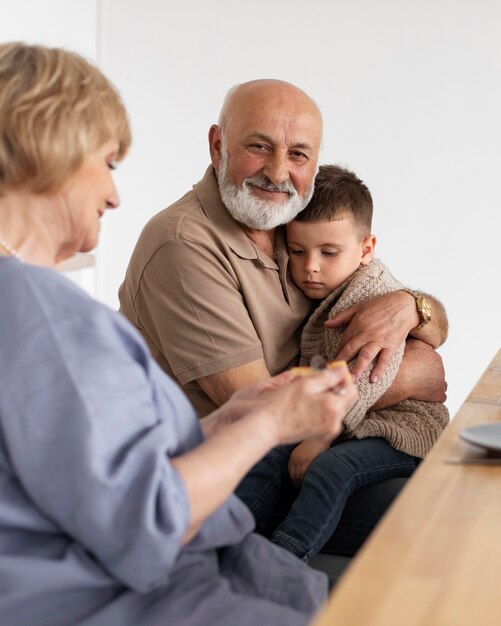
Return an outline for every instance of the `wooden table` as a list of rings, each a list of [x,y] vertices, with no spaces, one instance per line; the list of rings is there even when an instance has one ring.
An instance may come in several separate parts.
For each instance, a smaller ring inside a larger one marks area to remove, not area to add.
[[[463,442],[457,434],[464,428],[486,422],[501,422],[501,349],[485,371],[455,417],[352,563],[334,590],[329,602],[313,622],[315,626],[499,626],[501,622],[501,465],[448,464],[450,458],[471,459],[484,456],[483,450]]]

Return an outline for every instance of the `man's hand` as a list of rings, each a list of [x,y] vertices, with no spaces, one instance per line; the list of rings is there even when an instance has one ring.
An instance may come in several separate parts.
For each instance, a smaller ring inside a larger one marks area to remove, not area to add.
[[[358,355],[355,365],[351,371],[356,382],[374,359],[378,358],[371,374],[370,381],[375,382],[381,378],[390,360],[407,337],[410,330],[416,327],[419,323],[419,318],[413,297],[408,293],[401,291],[396,291],[360,303],[344,311],[325,323],[326,328],[347,326],[343,333],[341,349],[336,358],[340,360],[350,361]]]
[[[433,348],[440,346],[446,339],[448,330],[447,318],[443,307],[433,296],[425,295],[432,307],[432,320],[425,326],[417,331],[416,327],[420,321],[414,297],[405,291],[396,291],[363,302],[344,311],[325,323],[326,328],[347,326],[343,333],[341,349],[336,358],[350,361],[358,355],[352,374],[357,381],[371,362],[377,358],[370,380],[375,383],[380,379],[393,355],[409,334],[417,339],[427,343]]]
[[[296,447],[292,452],[289,459],[288,470],[291,481],[294,486],[298,488],[301,486],[308,468],[314,459],[330,447],[332,441],[332,437],[328,438],[322,438],[305,440]]]

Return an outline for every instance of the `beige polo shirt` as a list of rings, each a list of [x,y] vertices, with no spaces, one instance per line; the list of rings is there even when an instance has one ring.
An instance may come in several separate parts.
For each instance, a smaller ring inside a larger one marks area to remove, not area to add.
[[[151,219],[141,233],[119,292],[121,310],[143,334],[154,356],[164,370],[178,380],[201,417],[216,407],[195,381],[199,378],[263,358],[271,374],[279,373],[294,364],[298,355],[301,325],[310,311],[311,303],[293,283],[287,270],[288,261],[283,230],[278,230],[275,258],[270,258],[254,245],[230,215],[221,200],[215,175],[210,165],[201,181],[181,199]]]

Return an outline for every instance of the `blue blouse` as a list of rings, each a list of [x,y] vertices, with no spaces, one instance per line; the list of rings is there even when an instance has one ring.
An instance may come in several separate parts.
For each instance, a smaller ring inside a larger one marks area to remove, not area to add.
[[[189,520],[189,503],[183,481],[168,459],[201,444],[203,436],[193,409],[178,386],[159,369],[142,338],[123,317],[89,298],[84,292],[53,270],[20,263],[14,259],[0,256],[0,622],[5,626],[63,625],[114,626],[166,624],[246,624],[244,617],[232,622],[231,605],[241,613],[246,605],[251,625],[262,612],[267,624],[304,624],[325,594],[325,579],[253,533],[253,521],[248,509],[233,495],[206,521],[192,542],[183,548],[181,542]],[[270,598],[270,582],[263,587],[261,600],[256,600],[256,587],[273,572],[276,589]],[[230,581],[243,575],[241,566],[234,565],[243,559],[249,560],[241,588]],[[310,597],[297,602],[298,587],[311,589]]]

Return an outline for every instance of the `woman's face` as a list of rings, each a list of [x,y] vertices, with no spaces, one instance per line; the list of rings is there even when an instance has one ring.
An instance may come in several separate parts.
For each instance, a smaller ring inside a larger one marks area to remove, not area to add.
[[[112,177],[112,173],[118,149],[118,142],[113,140],[106,143],[94,152],[87,155],[79,169],[70,179],[62,192],[63,206],[63,221],[65,236],[63,256],[67,256],[66,251],[70,254],[77,251],[86,252],[91,250],[97,245],[100,227],[100,219],[107,209],[119,207],[119,198]]]

